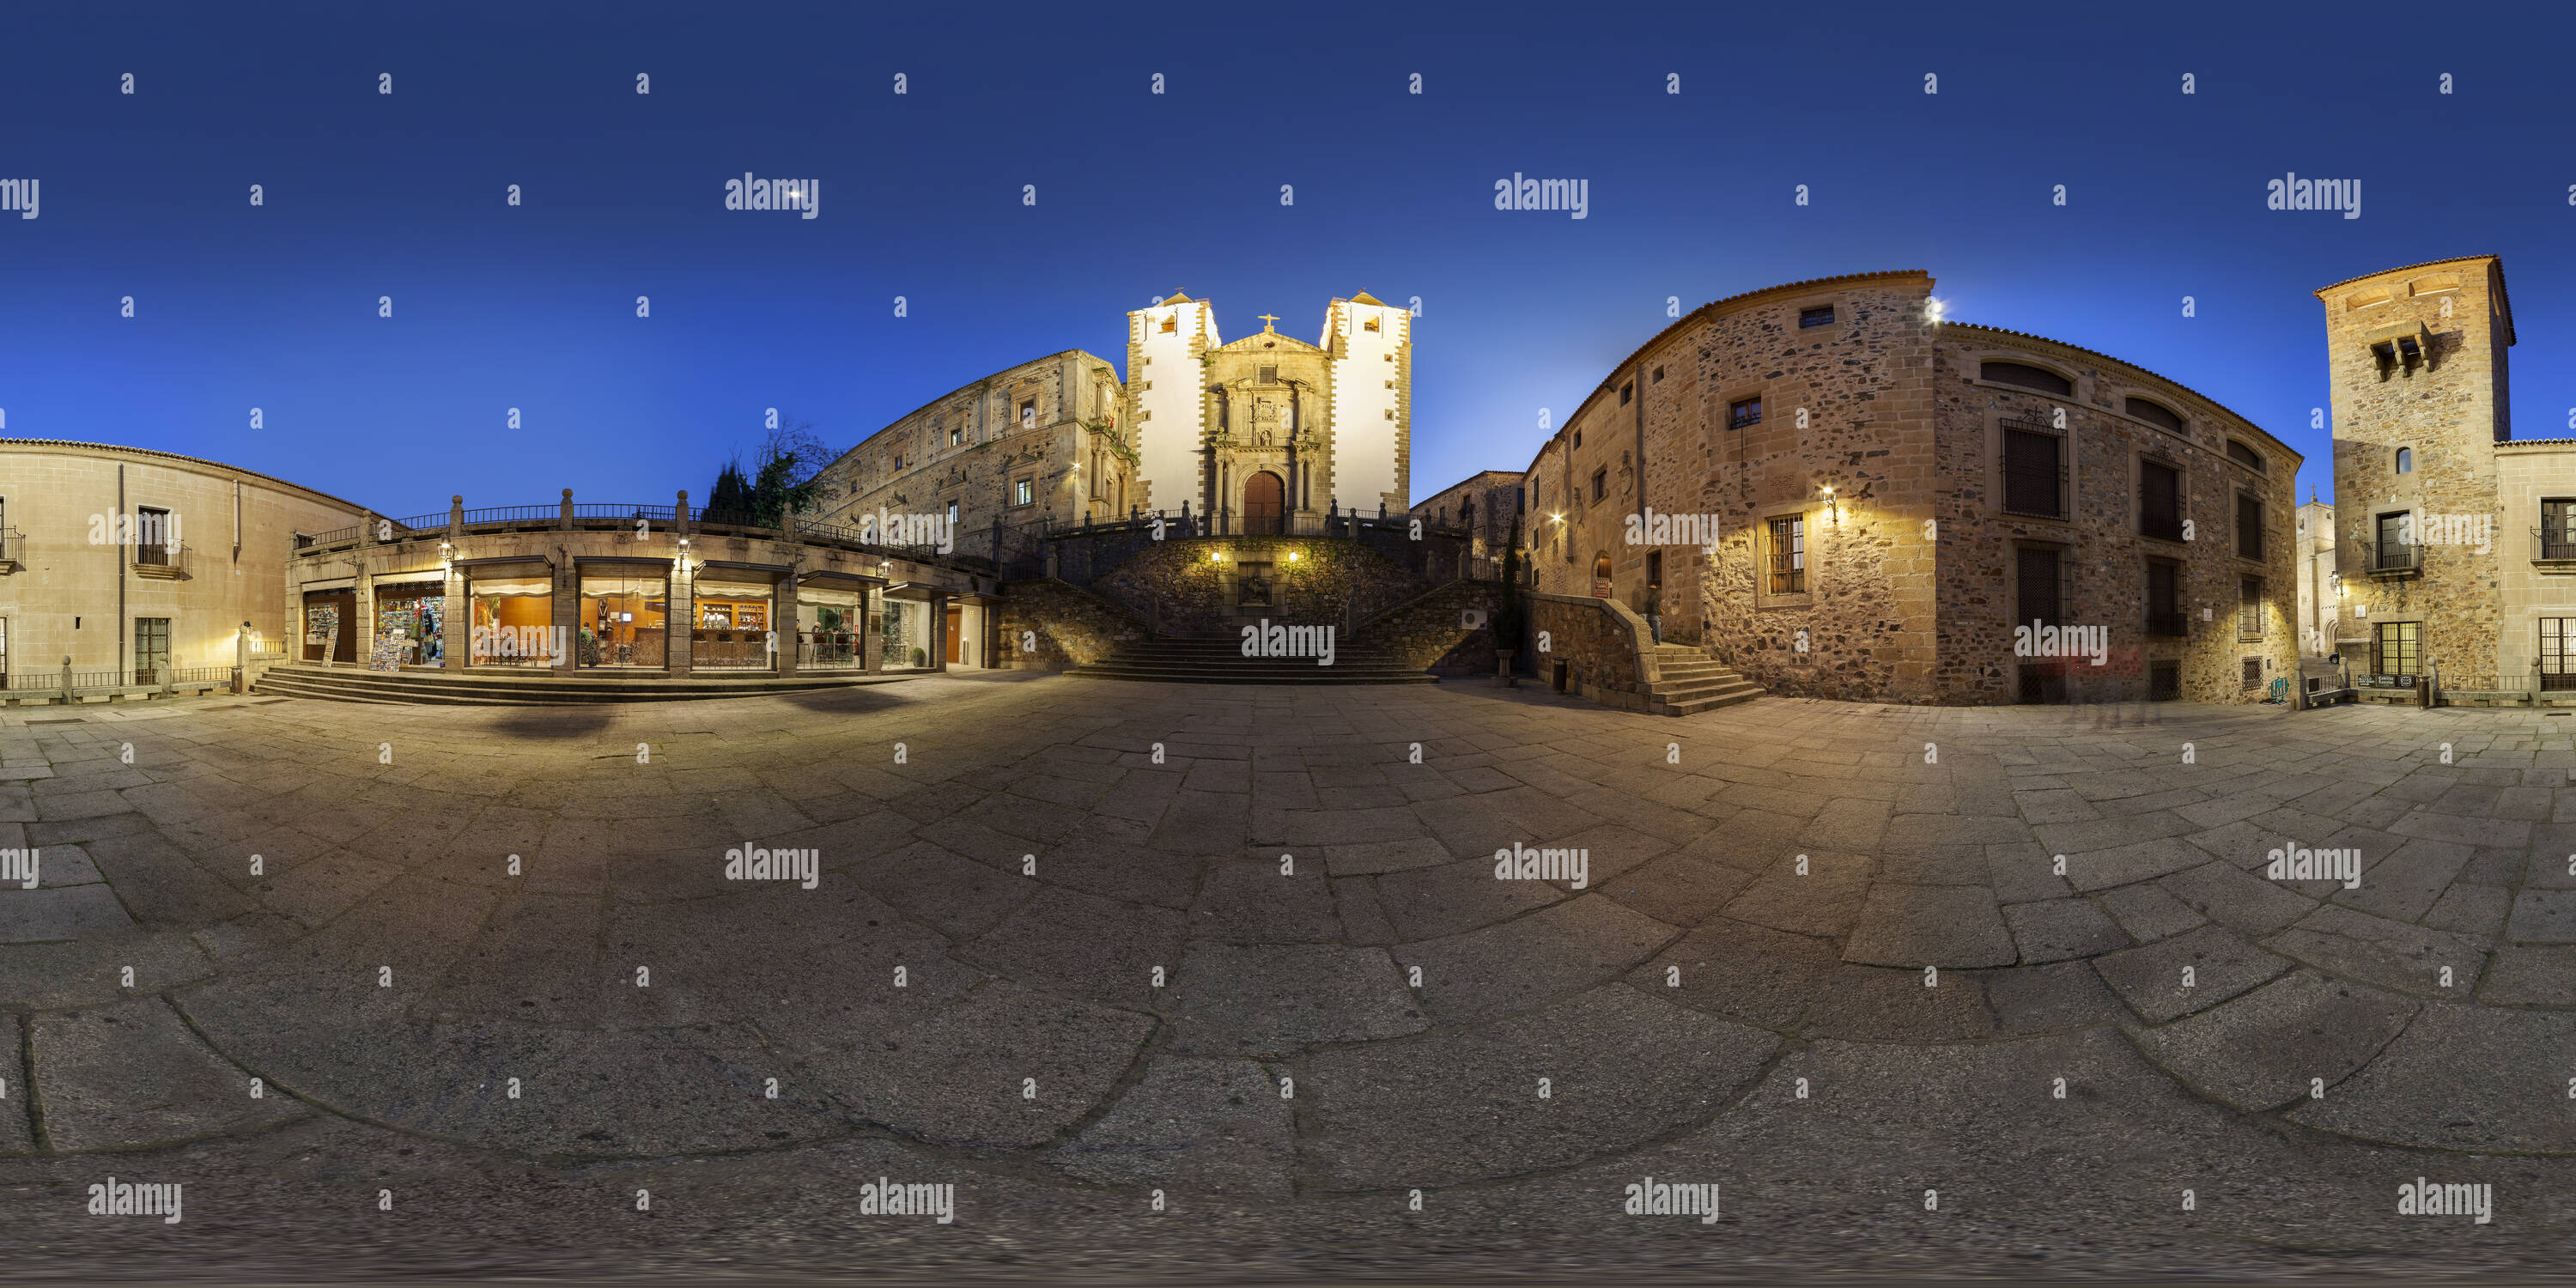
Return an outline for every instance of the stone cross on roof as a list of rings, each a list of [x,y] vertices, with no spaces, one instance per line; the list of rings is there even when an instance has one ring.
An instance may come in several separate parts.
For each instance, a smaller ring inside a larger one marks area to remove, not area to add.
[[[1265,331],[1275,331],[1275,321],[1279,319],[1274,315],[1258,315],[1259,320],[1265,321]]]

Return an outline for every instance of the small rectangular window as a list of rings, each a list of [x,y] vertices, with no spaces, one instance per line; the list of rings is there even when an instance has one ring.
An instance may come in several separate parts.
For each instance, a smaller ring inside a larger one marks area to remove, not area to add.
[[[1597,470],[1593,473],[1591,495],[1594,501],[1604,500],[1606,489],[1606,468]]]
[[[962,445],[964,440],[964,429],[961,425],[951,427],[949,435],[949,445],[954,446]]]
[[[2017,627],[2027,624],[2060,625],[2064,620],[2061,552],[2054,548],[2024,547],[2017,550],[2017,614],[2013,625]]]
[[[2179,541],[2183,539],[2181,505],[2180,473],[2176,468],[2150,460],[2141,462],[2140,531],[2144,535],[2165,540]]]
[[[2003,431],[2003,510],[2063,519],[2063,438],[2045,430],[2006,427]]]
[[[1260,366],[1258,370],[1258,383],[1267,385],[1278,383],[1277,366]]]
[[[1374,333],[1381,331],[1380,321],[1374,318],[1364,320],[1364,327],[1365,331]]]
[[[1034,428],[1037,424],[1035,400],[1023,400],[1020,405],[1019,412],[1020,424],[1022,428]]]
[[[1025,506],[1033,503],[1033,480],[1021,479],[1014,482],[1014,494],[1013,505],[1018,506]]]
[[[2261,559],[2263,555],[2263,505],[2254,497],[2240,494],[2237,499],[2236,532],[2238,556],[2250,559]]]
[[[1770,540],[1770,592],[1776,594],[1804,593],[1803,518],[1795,516],[1770,519],[1768,525]]]
[[[1634,389],[1633,381],[1623,385],[1620,392],[1620,404],[1624,406],[1632,400]]]
[[[1664,378],[1665,370],[1663,366],[1656,366],[1652,372],[1652,381],[1659,384]]]
[[[1160,324],[1160,332],[1164,334],[1174,334],[1177,330],[1177,316],[1164,318]]]
[[[1804,309],[1800,313],[1799,324],[1802,329],[1833,325],[1835,321],[1835,310],[1831,305]]]
[[[2241,578],[2240,583],[2240,604],[2238,624],[2240,639],[2260,639],[2264,632],[2262,593],[2263,583],[2260,578]]]
[[[2249,691],[2263,687],[2263,660],[2258,657],[2242,658],[2242,689]]]
[[[1729,429],[1741,430],[1762,422],[1762,398],[1757,397],[1731,402],[1729,409]]]
[[[2182,606],[2180,568],[2178,564],[2160,560],[2150,560],[2146,568],[2146,634],[2151,637],[2173,638],[2187,636],[2188,622]]]

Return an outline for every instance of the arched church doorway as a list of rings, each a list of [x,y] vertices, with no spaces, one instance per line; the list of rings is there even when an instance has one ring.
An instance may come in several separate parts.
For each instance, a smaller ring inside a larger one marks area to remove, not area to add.
[[[1594,567],[1594,579],[1593,596],[1607,599],[1612,596],[1613,574],[1612,560],[1608,554],[1602,553],[1596,559]]]
[[[1284,530],[1284,483],[1278,474],[1258,470],[1247,477],[1243,495],[1244,533],[1248,535],[1281,535]]]

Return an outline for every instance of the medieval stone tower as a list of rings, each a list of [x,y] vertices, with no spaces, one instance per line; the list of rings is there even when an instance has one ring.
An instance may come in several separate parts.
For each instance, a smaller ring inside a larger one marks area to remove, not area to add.
[[[1409,508],[1410,313],[1364,294],[1331,300],[1320,342],[1312,344],[1276,332],[1274,316],[1263,315],[1264,329],[1229,344],[1218,333],[1211,304],[1179,293],[1129,315],[1128,391],[1141,462],[1145,509],[1177,513],[1186,500],[1194,514],[1216,513],[1235,531],[1275,531],[1330,510],[1400,513]]]
[[[2507,350],[2515,341],[2500,259],[2476,256],[2419,264],[2340,282],[2315,292],[2325,307],[2333,418],[2336,548],[2344,608],[2337,644],[2356,670],[2423,672],[2436,667],[2447,677],[2498,673],[2499,573],[2509,534],[2502,532],[2497,445],[2508,440]],[[2459,540],[2479,530],[2459,518],[2487,519],[2493,541]]]

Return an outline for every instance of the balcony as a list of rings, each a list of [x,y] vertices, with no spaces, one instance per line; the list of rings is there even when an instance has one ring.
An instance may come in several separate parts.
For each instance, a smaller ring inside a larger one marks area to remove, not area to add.
[[[154,579],[184,579],[188,577],[189,547],[178,543],[151,543],[132,546],[131,567],[138,576]]]
[[[2365,542],[2356,543],[2366,575],[2374,577],[2403,577],[2420,576],[2422,571],[2421,560],[2422,547],[2404,542]]]
[[[22,534],[17,529],[0,527],[0,576],[22,570],[24,558]]]
[[[2535,529],[2533,563],[2538,564],[2561,564],[2576,565],[2576,534],[2565,530]]]

